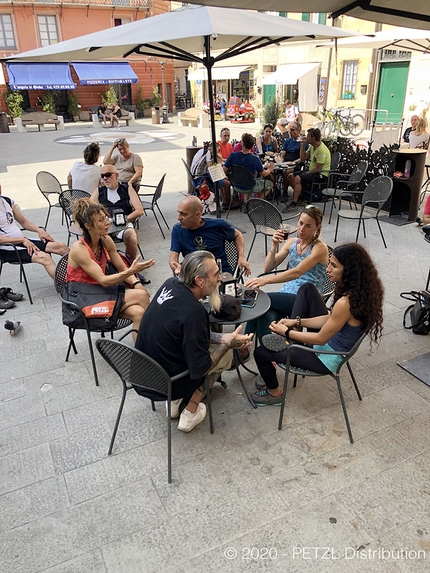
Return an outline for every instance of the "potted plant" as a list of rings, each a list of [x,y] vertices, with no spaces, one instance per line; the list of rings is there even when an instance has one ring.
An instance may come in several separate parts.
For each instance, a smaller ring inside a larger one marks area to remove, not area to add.
[[[79,120],[79,109],[78,98],[75,92],[73,91],[68,91],[67,95],[68,107],[68,111],[69,113],[72,117],[74,122],[75,122]]]
[[[113,103],[118,104],[118,98],[114,88],[111,86],[107,91],[102,94],[100,94],[101,96],[102,101],[108,106]]]
[[[159,93],[158,86],[154,86],[153,89],[152,94],[152,98],[151,103],[153,108],[154,107],[155,109],[159,109],[162,98],[161,94]]]
[[[55,114],[56,112],[56,107],[52,91],[45,91],[42,96],[42,108],[44,112],[52,113]]]
[[[353,91],[347,90],[342,94],[342,99],[353,99],[354,97]]]
[[[17,117],[21,117],[23,113],[23,107],[22,109],[23,101],[23,97],[20,91],[14,90],[9,92],[4,96],[8,107],[8,112],[13,121]]]
[[[152,100],[148,98],[143,98],[143,94],[142,87],[139,85],[137,89],[136,98],[136,107],[139,113],[139,117],[151,117]]]

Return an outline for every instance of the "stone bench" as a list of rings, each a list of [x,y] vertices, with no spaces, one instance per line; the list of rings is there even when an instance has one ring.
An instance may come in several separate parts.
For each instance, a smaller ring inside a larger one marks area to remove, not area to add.
[[[56,130],[58,129],[63,130],[65,129],[63,117],[62,116],[58,116],[52,113],[44,112],[38,112],[25,113],[21,117],[15,118],[15,122],[17,127],[17,132],[23,132],[27,131],[27,126],[37,126],[39,131],[45,131],[45,125],[54,125]]]
[[[135,125],[135,116],[134,112],[130,112],[122,108],[121,109],[122,116],[118,120],[118,125],[120,127],[122,119],[127,127],[131,125]],[[103,127],[103,123],[99,119],[97,113],[92,113],[92,120],[94,128],[99,128]],[[115,127],[115,121],[114,124]]]
[[[183,126],[205,128],[209,127],[209,118],[207,113],[202,110],[198,108],[190,108],[178,113],[178,126]]]

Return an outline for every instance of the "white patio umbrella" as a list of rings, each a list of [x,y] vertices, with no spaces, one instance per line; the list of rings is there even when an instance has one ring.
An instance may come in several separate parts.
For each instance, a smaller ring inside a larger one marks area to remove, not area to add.
[[[391,29],[380,31],[370,35],[362,35],[351,38],[340,39],[337,43],[337,48],[368,49],[382,49],[390,47],[401,50],[424,52],[430,52],[430,30],[423,30],[400,27]],[[324,47],[334,47],[333,41],[322,45]]]
[[[50,62],[55,61],[91,61],[120,56],[141,55],[176,59],[201,63],[207,70],[208,83],[212,85],[212,69],[215,63],[273,44],[292,41],[319,40],[353,36],[354,34],[337,28],[246,11],[198,6],[187,6],[174,11],[65,41],[10,57],[6,61]],[[211,124],[211,136],[215,153],[216,147],[213,96],[211,88],[209,93]]]
[[[425,29],[430,29],[430,0],[317,0],[270,0],[266,0],[262,5],[260,0],[187,0],[192,4],[200,4],[210,6],[217,6],[255,10],[276,11],[292,13],[314,12],[323,13],[331,13],[333,19],[344,14],[353,17],[391,25]]]

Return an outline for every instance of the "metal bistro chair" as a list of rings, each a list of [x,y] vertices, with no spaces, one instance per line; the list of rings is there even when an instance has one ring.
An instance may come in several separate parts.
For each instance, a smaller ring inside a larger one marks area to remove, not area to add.
[[[384,247],[387,248],[378,217],[379,213],[383,206],[389,198],[391,194],[393,186],[393,182],[391,178],[387,176],[381,176],[372,180],[366,188],[363,194],[362,199],[361,210],[339,210],[337,220],[334,242],[336,242],[339,223],[339,218],[358,220],[358,225],[355,243],[358,242],[359,233],[362,222],[363,226],[364,237],[366,237],[365,228],[365,220],[372,219],[376,219],[377,224],[383,241]],[[366,206],[372,206],[376,208],[376,212],[365,211]]]
[[[339,198],[339,210],[341,207],[341,200],[349,198],[350,206],[351,209],[351,198],[354,199],[354,193],[363,179],[368,169],[368,161],[360,161],[353,169],[350,174],[341,174],[341,178],[336,183],[334,187],[328,187],[321,192],[326,199],[323,210],[323,215],[325,214],[326,204],[331,198],[331,207],[328,224],[331,223],[332,214],[336,199]]]
[[[343,359],[335,371],[328,374],[322,374],[312,371],[294,367],[290,365],[290,352],[293,345],[287,346],[288,355],[286,364],[278,364],[279,367],[285,370],[282,400],[278,426],[278,430],[282,430],[282,426],[284,413],[288,380],[290,372],[294,375],[294,382],[293,387],[296,387],[297,381],[297,376],[319,377],[329,375],[336,381],[339,395],[342,407],[350,442],[354,442],[341,385],[340,374],[342,367],[346,364],[359,400],[361,401],[362,398],[353,373],[349,361],[357,351],[360,345],[366,336],[364,332],[346,356],[343,352],[317,350],[304,346],[300,346],[304,351],[313,353],[342,356]]]
[[[15,261],[6,261],[2,260],[0,254],[0,276],[2,272],[3,265],[7,264],[18,265],[20,266],[20,282],[24,281],[26,288],[30,304],[34,304],[33,303],[29,286],[25,271],[24,265],[33,263],[26,263],[22,262],[19,252],[20,251],[15,244],[9,243],[4,243],[3,246],[8,246],[13,248],[15,252],[17,260]]]
[[[74,235],[78,237],[83,233],[78,226],[74,223],[73,218],[73,211],[74,209],[73,202],[79,199],[84,198],[90,198],[91,195],[87,192],[82,190],[72,189],[67,189],[60,194],[59,199],[59,203],[63,211],[66,222],[68,229],[68,238],[67,245],[69,246],[71,236]]]
[[[309,203],[321,201],[322,194],[324,189],[331,186],[332,187],[335,176],[340,175],[344,175],[337,172],[342,157],[340,152],[334,152],[331,156],[330,170],[327,176],[327,179],[320,181],[315,177],[322,172],[319,171],[314,173],[314,175],[310,191],[303,190],[302,193],[306,198]]]
[[[63,191],[63,187],[67,187],[67,184],[61,184],[55,176],[49,172],[45,171],[41,171],[36,174],[36,183],[40,191],[47,201],[49,206],[45,224],[45,228],[47,228],[50,214],[52,207],[61,208],[59,202],[55,202]],[[62,224],[64,220],[64,216],[62,212]],[[54,196],[54,201],[52,200],[52,196]]]
[[[227,176],[230,182],[230,201],[226,216],[226,220],[228,218],[232,202],[234,197],[237,197],[239,202],[240,210],[242,210],[244,201],[241,199],[240,195],[250,195],[253,191],[255,180],[252,173],[242,166],[238,165],[232,165],[227,172]]]
[[[98,376],[95,361],[91,337],[91,332],[97,332],[104,336],[106,331],[92,328],[89,320],[85,316],[79,307],[72,302],[66,301],[63,297],[63,289],[66,282],[66,278],[68,258],[68,252],[59,261],[56,267],[54,277],[54,282],[56,291],[62,303],[71,307],[81,314],[84,320],[88,343],[94,375],[96,385],[99,386]],[[74,338],[76,329],[68,327],[69,333],[69,344],[65,361],[68,361],[71,349],[73,349],[75,355],[78,353],[75,345]],[[129,319],[119,318],[114,328],[107,331],[111,333],[111,337],[113,338],[113,332],[130,326],[133,322]]]
[[[162,366],[146,354],[122,342],[108,339],[98,339],[95,346],[103,358],[120,377],[123,387],[122,396],[109,448],[108,455],[111,455],[127,393],[134,385],[148,390],[148,397],[151,401],[153,411],[155,411],[155,401],[167,401],[167,424],[168,436],[167,440],[168,452],[168,483],[172,483],[172,475],[171,468],[172,464],[171,453],[171,405],[172,383],[187,375],[188,370],[171,378]],[[211,397],[206,376],[207,405],[209,414],[210,432],[214,433],[211,403]],[[154,398],[154,393],[159,394],[159,398]]]
[[[263,199],[253,198],[247,201],[245,209],[248,216],[254,228],[254,236],[247,257],[248,261],[257,235],[262,235],[265,239],[265,251],[266,257],[268,252],[267,245],[267,237],[273,235],[273,231],[279,228],[283,218],[281,212],[271,203]]]
[[[158,202],[161,196],[166,175],[165,173],[160,180],[157,186],[151,185],[146,185],[141,184],[138,193],[138,195],[145,212],[146,217],[146,210],[151,210],[153,213],[161,233],[165,240],[165,236],[156,213],[155,208],[157,208],[168,230],[170,228],[166,221],[166,220],[159,207]],[[143,193],[140,191],[143,187],[148,188],[152,188],[156,190],[152,193]],[[142,200],[143,197],[152,197],[151,201]]]

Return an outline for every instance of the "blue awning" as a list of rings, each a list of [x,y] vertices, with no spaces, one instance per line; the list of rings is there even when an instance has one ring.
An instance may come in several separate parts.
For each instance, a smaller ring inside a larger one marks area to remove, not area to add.
[[[128,62],[91,62],[79,63],[71,62],[78,76],[81,85],[95,85],[108,84],[135,83],[139,80]]]
[[[20,90],[24,89],[31,90],[35,89],[53,90],[76,89],[76,85],[72,80],[69,65],[68,63],[6,63],[9,79],[10,88],[14,90]]]

